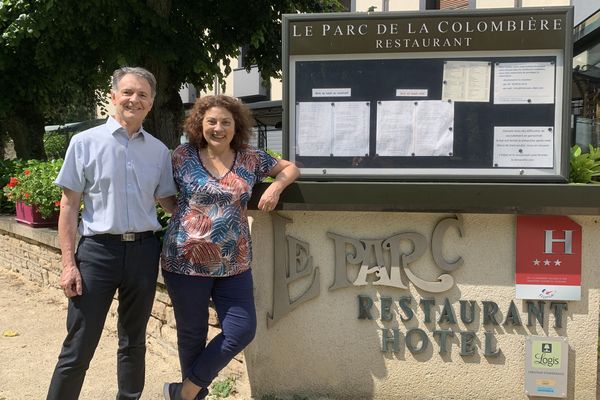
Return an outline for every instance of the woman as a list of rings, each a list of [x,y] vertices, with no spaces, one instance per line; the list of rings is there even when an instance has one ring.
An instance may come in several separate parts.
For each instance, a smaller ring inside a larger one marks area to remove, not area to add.
[[[246,213],[253,185],[269,175],[276,178],[259,200],[258,209],[269,212],[274,209],[283,190],[300,175],[295,165],[288,161],[275,159],[263,151],[248,146],[252,121],[250,110],[240,102],[229,96],[203,96],[195,104],[184,125],[191,143],[180,145],[172,155],[174,176],[179,192],[177,207],[164,238],[162,258],[163,275],[173,305],[177,327],[178,346],[183,382],[164,384],[164,399],[191,400],[204,398],[212,381],[234,356],[243,350],[253,339],[256,328],[256,314],[254,305],[252,276],[250,268],[252,254],[249,229]],[[223,331],[207,344],[209,298],[214,302]]]

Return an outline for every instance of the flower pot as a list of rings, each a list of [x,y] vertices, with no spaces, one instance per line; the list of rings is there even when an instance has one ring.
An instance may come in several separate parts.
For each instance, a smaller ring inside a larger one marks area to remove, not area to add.
[[[22,223],[27,224],[33,227],[53,227],[57,226],[58,222],[58,211],[48,218],[42,217],[40,213],[37,211],[37,207],[34,205],[28,205],[20,201],[16,203],[16,221]]]

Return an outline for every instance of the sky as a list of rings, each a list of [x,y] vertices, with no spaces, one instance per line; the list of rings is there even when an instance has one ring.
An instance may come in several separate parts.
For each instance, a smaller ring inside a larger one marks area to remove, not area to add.
[[[580,22],[588,17],[596,11],[600,9],[600,0],[571,0],[571,2],[574,7],[574,25],[580,24]]]

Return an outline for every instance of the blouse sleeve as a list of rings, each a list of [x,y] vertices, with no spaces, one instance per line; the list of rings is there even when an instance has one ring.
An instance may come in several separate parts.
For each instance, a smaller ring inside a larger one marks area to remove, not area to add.
[[[257,182],[262,181],[265,177],[269,176],[269,174],[273,168],[278,162],[276,158],[264,151],[259,149],[256,149],[258,160],[256,173],[257,177]]]

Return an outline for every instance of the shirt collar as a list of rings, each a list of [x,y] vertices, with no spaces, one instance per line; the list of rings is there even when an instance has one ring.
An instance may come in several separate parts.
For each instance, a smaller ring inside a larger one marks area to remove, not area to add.
[[[116,133],[120,133],[128,137],[128,131],[113,117],[109,116],[105,124],[110,134],[115,135]],[[132,138],[137,138],[138,136],[143,139],[145,134],[148,133],[141,126],[139,131],[134,134]]]

